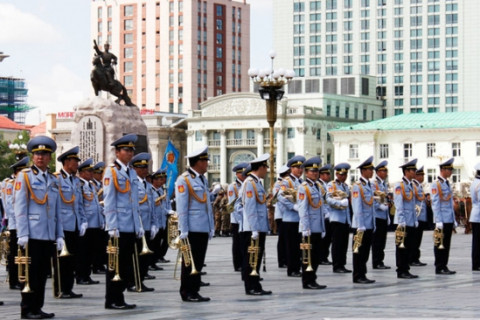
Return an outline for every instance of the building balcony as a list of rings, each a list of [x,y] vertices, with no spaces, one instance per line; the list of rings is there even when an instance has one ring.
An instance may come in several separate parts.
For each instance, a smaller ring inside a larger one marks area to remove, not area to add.
[[[208,140],[208,146],[211,147],[220,147],[220,140]]]
[[[216,163],[210,163],[208,167],[208,171],[211,172],[219,172],[220,170],[220,164]]]
[[[227,146],[232,147],[240,147],[251,146],[255,146],[256,144],[256,139],[227,139]]]
[[[266,147],[270,146],[270,138],[264,138],[264,146],[268,146]],[[275,138],[274,138],[274,144],[276,147],[277,143],[277,139]]]

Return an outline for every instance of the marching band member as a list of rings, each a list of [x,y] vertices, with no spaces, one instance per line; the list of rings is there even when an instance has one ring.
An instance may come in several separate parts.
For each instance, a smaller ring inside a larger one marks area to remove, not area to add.
[[[167,225],[166,224],[167,215],[166,204],[169,204],[166,193],[163,187],[166,180],[166,169],[159,169],[151,175],[152,183],[152,188],[154,203],[154,215],[156,218],[156,225],[159,229],[157,234],[152,238],[152,245],[150,248],[153,252],[152,258],[149,269],[155,271],[164,269],[156,265],[156,262],[164,258],[164,253],[161,253],[164,247],[168,247],[168,241],[166,229]]]
[[[414,237],[412,236],[416,227],[418,227],[418,223],[416,215],[416,205],[415,192],[412,181],[415,176],[417,159],[414,159],[401,166],[403,174],[402,181],[395,184],[394,191],[394,202],[396,209],[394,223],[398,225],[396,233],[396,256],[397,278],[406,279],[412,279],[419,277],[410,273],[408,261],[410,254],[414,247]],[[401,235],[397,235],[400,231]]]
[[[58,298],[64,299],[81,298],[83,294],[77,294],[72,291],[74,285],[76,264],[79,262],[78,249],[79,238],[84,236],[88,227],[88,223],[84,212],[80,182],[79,178],[75,176],[77,171],[80,160],[78,156],[79,151],[79,147],[77,146],[61,154],[57,159],[62,165],[60,172],[55,174],[57,177],[61,202],[61,217],[65,238],[65,244],[71,255],[63,257],[59,260],[60,271],[54,262],[54,270],[53,279],[58,279],[58,272],[60,277],[56,294]]]
[[[329,206],[330,216],[330,221],[332,232],[332,253],[333,273],[351,273],[352,271],[345,268],[347,260],[347,252],[348,248],[349,232],[351,224],[350,208],[349,204],[350,192],[348,186],[345,182],[347,178],[349,170],[351,166],[347,163],[339,163],[334,167],[336,179],[330,182],[327,187],[327,191],[326,200]],[[336,195],[340,192],[345,193],[343,198]]]
[[[101,260],[106,250],[106,245],[104,245],[104,241],[103,231],[105,223],[104,217],[102,212],[102,208],[99,203],[96,189],[91,181],[93,177],[93,159],[89,158],[79,165],[78,170],[78,174],[80,179],[81,191],[82,196],[81,200],[88,226],[84,236],[79,238],[78,254],[76,274],[76,280],[77,284],[86,285],[97,284],[100,282],[92,280],[90,276],[93,265],[95,268],[95,261]]]
[[[389,206],[376,200],[374,201],[375,223],[375,228],[372,237],[372,261],[373,269],[391,269],[391,267],[384,265],[385,249],[387,236],[387,228],[390,223]],[[388,168],[387,170],[388,161],[385,160],[378,164],[375,168],[376,175],[374,183],[374,192],[379,191],[385,193],[385,196],[388,192],[388,186],[386,181],[385,181],[388,176]]]
[[[56,240],[56,250],[62,250],[64,243],[64,236],[60,210],[60,197],[56,177],[48,172],[48,165],[51,160],[51,155],[56,149],[56,144],[54,140],[45,136],[38,136],[28,141],[27,148],[33,155],[33,164],[31,168],[25,169],[18,174],[15,184],[15,197],[14,208],[17,231],[18,245],[24,248],[28,247],[30,260],[29,271],[26,275],[31,292],[26,293],[22,292],[21,309],[21,319],[32,319],[53,318],[55,313],[46,313],[42,311],[44,301],[46,280],[49,273],[51,259],[55,242]]]
[[[305,242],[311,244],[310,253],[307,254],[308,258],[308,266],[303,260],[302,267],[302,283],[304,289],[325,289],[326,285],[319,285],[316,281],[316,271],[320,262],[322,236],[325,236],[326,231],[323,211],[325,206],[323,197],[318,180],[321,161],[320,157],[316,156],[305,161],[302,165],[305,171],[306,180],[298,187],[298,211],[300,219],[299,229],[304,239],[309,238]]]
[[[239,224],[236,213],[234,208],[234,212],[231,212],[230,217],[232,237],[232,254],[234,270],[237,271],[241,271],[242,259],[241,247],[240,243],[239,232]],[[228,204],[230,205],[234,204],[237,199],[239,195],[239,191],[246,177],[243,174],[243,172],[248,165],[246,162],[242,162],[233,167],[232,170],[235,174],[236,178],[234,182],[229,185],[227,190],[228,198]]]
[[[301,270],[301,252],[300,250],[301,236],[298,231],[299,223],[298,206],[292,195],[285,196],[285,191],[288,189],[296,194],[299,185],[302,183],[303,168],[301,167],[306,159],[302,156],[298,155],[290,159],[287,164],[291,171],[290,175],[284,179],[285,190],[281,189],[277,197],[278,200],[284,207],[282,223],[282,231],[284,231],[286,243],[287,263],[287,275],[291,277],[301,277],[300,268]]]
[[[177,178],[175,189],[176,201],[176,205],[179,221],[180,238],[189,240],[193,262],[198,272],[197,274],[191,274],[192,268],[192,263],[187,267],[185,264],[185,259],[182,259],[182,264],[180,294],[183,301],[192,302],[201,302],[210,301],[210,297],[204,297],[199,294],[201,283],[201,278],[200,274],[204,265],[205,258],[208,242],[214,236],[214,222],[210,198],[208,182],[204,174],[207,173],[209,161],[208,147],[206,146],[192,152],[187,156],[189,163],[189,169]]]
[[[275,205],[275,211],[274,216],[277,229],[278,236],[277,245],[277,256],[278,264],[279,268],[287,268],[286,250],[286,246],[285,231],[282,225],[283,223],[283,213],[286,209],[282,203],[277,201]],[[278,199],[278,194],[281,188],[286,189],[285,184],[284,186],[283,181],[290,173],[290,169],[287,165],[283,165],[279,170],[279,176],[276,181],[273,188],[273,195]]]
[[[366,265],[368,260],[372,237],[373,229],[375,229],[374,204],[373,193],[374,189],[371,185],[370,180],[373,175],[373,156],[371,156],[356,168],[360,169],[361,176],[359,180],[352,188],[352,204],[353,216],[352,227],[356,229],[355,233],[355,237],[361,237],[360,245],[356,254],[353,249],[353,282],[363,284],[373,283],[376,281],[366,278],[367,269]],[[355,239],[352,246],[356,247]]]
[[[141,229],[138,205],[138,179],[135,171],[127,166],[133,158],[137,135],[133,134],[128,134],[111,143],[115,148],[116,161],[106,168],[103,180],[104,196],[104,208],[106,223],[106,229],[111,238],[118,238],[118,246],[119,251],[118,256],[120,281],[112,281],[116,271],[106,271],[106,284],[105,309],[132,309],[137,306],[134,304],[126,304],[123,293],[126,288],[127,284],[133,282],[134,277],[133,270],[132,256],[134,252],[134,246],[136,242],[136,238],[141,238],[144,234],[144,228]]]
[[[413,230],[413,234],[411,235],[413,238],[412,250],[410,252],[409,262],[410,266],[426,266],[427,264],[420,261],[420,254],[421,256],[420,248],[422,240],[423,235],[423,231],[426,229],[428,224],[426,198],[425,193],[423,189],[424,175],[425,175],[423,166],[416,170],[415,177],[413,180],[413,186],[415,194],[416,202],[416,206],[420,207],[420,213],[417,212],[417,220],[419,223],[418,227]]]
[[[103,202],[103,175],[105,167],[105,163],[101,161],[95,164],[93,168],[93,177],[90,181],[94,187],[95,191],[96,191],[99,203],[101,206],[101,213],[105,221]],[[102,274],[106,273],[105,265],[107,261],[107,257],[106,250],[104,250],[101,255],[99,254],[98,258],[93,261],[93,274]],[[108,240],[108,234],[105,230],[105,228],[102,228],[101,233],[101,247],[106,248]]]
[[[474,168],[475,170],[475,177],[472,183],[470,188],[470,192],[472,204],[472,208],[469,221],[472,223],[472,271],[480,271],[480,163],[477,163]]]
[[[332,233],[330,219],[330,207],[327,205],[325,205],[323,209],[325,216],[324,218],[325,222],[326,235],[321,239],[320,260],[320,265],[333,265],[328,259],[330,252],[330,246],[332,242]],[[326,204],[326,196],[328,188],[327,186],[331,179],[331,168],[332,168],[330,164],[326,164],[319,169],[319,177],[318,181],[320,182],[321,189],[320,191],[323,198],[322,200]]]
[[[240,196],[243,203],[242,243],[243,253],[242,278],[244,281],[245,291],[247,295],[268,295],[272,293],[263,289],[260,283],[260,264],[259,262],[264,253],[266,235],[269,230],[267,207],[266,203],[267,197],[265,190],[260,180],[265,178],[267,174],[269,154],[265,154],[249,162],[252,169],[248,177],[243,184]],[[249,265],[250,256],[248,248],[253,241],[258,243],[256,259],[256,273],[259,275],[252,275],[253,266]]]
[[[443,244],[444,250],[434,245],[435,264],[436,274],[449,275],[457,273],[448,269],[448,263],[451,239],[453,228],[456,223],[455,220],[453,205],[453,192],[447,179],[452,175],[454,158],[452,158],[440,164],[440,175],[438,176],[438,180],[431,184],[431,189],[432,209],[434,216],[435,227],[443,233]]]

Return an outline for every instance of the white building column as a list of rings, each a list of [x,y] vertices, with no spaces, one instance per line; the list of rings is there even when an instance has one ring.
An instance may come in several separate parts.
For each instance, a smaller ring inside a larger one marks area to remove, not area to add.
[[[257,137],[257,157],[263,154],[264,154],[264,137],[263,128],[256,128],[255,130]]]
[[[152,168],[155,172],[160,167],[161,162],[160,164],[161,159],[159,159],[159,142],[157,141],[150,141],[150,145],[149,145],[151,153],[152,164]]]
[[[221,135],[220,138],[220,183],[223,184],[227,183],[227,167],[228,163],[227,158],[226,134],[226,130],[224,129],[219,130],[219,131]]]
[[[195,131],[193,130],[188,130],[186,131],[187,135],[187,146],[186,155],[190,154],[193,150],[195,141]]]
[[[277,172],[284,163],[284,141],[285,137],[284,132],[285,132],[285,128],[281,128],[277,127],[278,128],[275,128],[277,134],[276,135],[277,144],[276,153],[276,164]]]
[[[200,131],[202,135],[202,144],[206,146],[208,146],[208,131],[206,130],[202,130]]]

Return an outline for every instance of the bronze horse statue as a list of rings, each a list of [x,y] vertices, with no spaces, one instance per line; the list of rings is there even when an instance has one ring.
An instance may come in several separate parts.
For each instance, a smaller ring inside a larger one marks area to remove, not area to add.
[[[109,84],[105,71],[106,72],[102,64],[100,56],[96,55],[93,59],[93,63],[94,67],[90,75],[92,86],[95,92],[95,95],[98,96],[99,91],[106,91],[118,98],[114,101],[118,104],[123,100],[126,106],[135,106],[132,102],[127,93],[127,91],[123,84],[117,80],[113,80],[113,84]]]

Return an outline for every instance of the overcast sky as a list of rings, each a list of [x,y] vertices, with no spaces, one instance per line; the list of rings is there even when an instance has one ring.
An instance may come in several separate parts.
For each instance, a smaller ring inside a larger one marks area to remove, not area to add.
[[[39,123],[46,113],[72,110],[75,105],[86,97],[93,95],[89,78],[91,67],[91,57],[93,53],[90,36],[90,0],[0,0],[0,51],[11,56],[0,62],[0,76],[12,76],[26,79],[29,91],[28,104],[38,108],[27,115],[27,123],[34,124]],[[251,65],[260,68],[269,65],[268,53],[272,46],[272,0],[247,0],[251,5]]]

